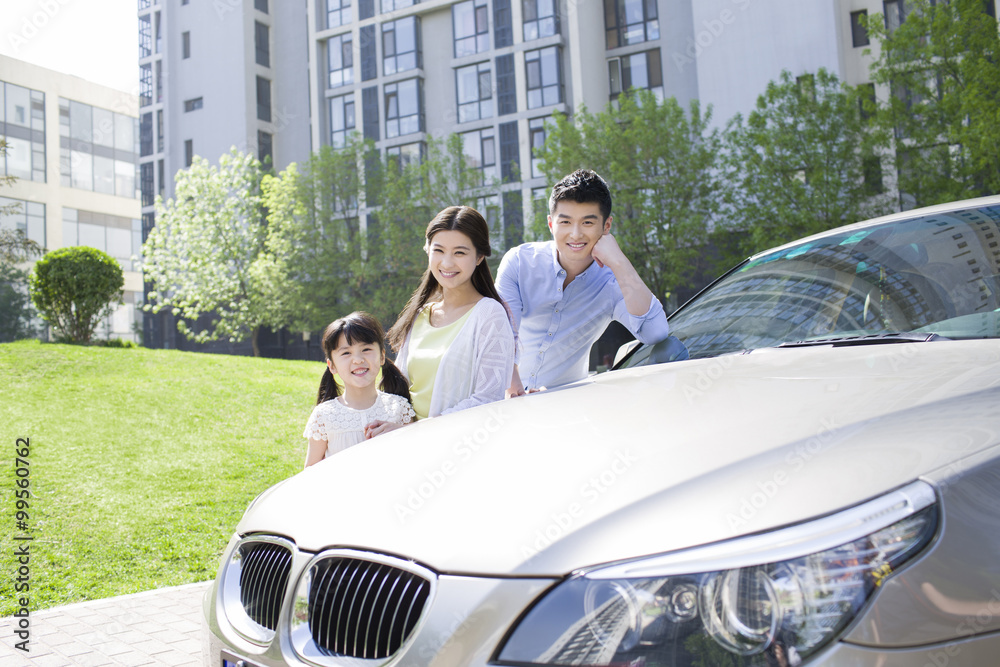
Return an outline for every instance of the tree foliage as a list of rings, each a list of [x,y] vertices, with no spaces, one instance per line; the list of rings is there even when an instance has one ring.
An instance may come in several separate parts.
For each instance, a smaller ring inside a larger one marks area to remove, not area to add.
[[[654,294],[661,299],[678,287],[690,285],[700,266],[712,219],[720,211],[718,160],[721,150],[720,132],[710,128],[711,109],[702,109],[697,101],[692,101],[686,110],[672,97],[660,102],[647,90],[635,90],[618,98],[618,105],[593,115],[584,108],[571,119],[557,113],[549,127],[544,148],[538,152],[543,172],[552,184],[577,168],[592,168],[608,181],[614,201],[612,233]],[[544,219],[535,220],[536,235],[545,238]]]
[[[83,246],[60,248],[48,253],[36,263],[29,278],[29,288],[32,301],[42,317],[56,329],[60,337],[76,342],[89,342],[100,320],[111,315],[116,305],[123,304],[124,275],[117,261],[101,250]]]
[[[239,341],[251,337],[255,356],[259,356],[258,333],[262,326],[280,327],[286,322],[290,303],[287,278],[273,270],[274,256],[266,248],[267,228],[260,187],[262,176],[260,162],[250,154],[241,153],[235,149],[221,157],[217,168],[198,156],[189,169],[177,173],[174,199],[156,203],[156,224],[143,246],[143,269],[146,279],[155,286],[146,309],[156,313],[166,308],[179,317],[178,329],[190,339],[200,342],[224,339]],[[203,316],[209,317],[208,326],[196,331],[187,323],[196,321]]]
[[[888,89],[888,98],[880,107],[879,122],[894,134],[896,142],[896,164],[904,206],[920,206],[1000,192],[1000,37],[996,20],[985,12],[983,0],[955,0],[949,1],[907,0],[904,21],[890,31],[880,13],[870,16],[866,22],[870,37],[880,45],[871,69],[872,80]]]
[[[841,83],[834,74],[823,69],[795,80],[787,70],[758,97],[756,107],[745,120],[739,115],[730,121],[726,134],[729,178],[733,186],[729,199],[732,208],[726,226],[747,232],[741,251],[749,253],[892,210],[893,201],[883,185],[882,172],[887,163],[888,137],[870,122],[861,111],[864,94]]]
[[[318,330],[337,317],[358,309],[370,311],[388,327],[406,302],[427,262],[422,249],[426,225],[437,211],[452,204],[474,204],[483,186],[481,173],[467,165],[459,136],[453,135],[444,140],[430,138],[422,160],[404,165],[394,156],[381,157],[371,142],[354,136],[341,149],[323,148],[302,165],[292,164],[277,176],[263,178],[263,201],[270,214],[267,245],[274,259],[273,274],[286,276],[288,299],[294,304],[289,325],[306,330]]]

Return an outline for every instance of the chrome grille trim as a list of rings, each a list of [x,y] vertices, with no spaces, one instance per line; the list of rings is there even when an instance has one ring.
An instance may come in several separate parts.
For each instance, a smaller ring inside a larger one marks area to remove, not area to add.
[[[430,604],[436,584],[436,574],[414,563],[371,553],[348,550],[331,550],[317,555],[305,569],[297,585],[291,620],[291,633],[294,649],[299,656],[323,664],[335,664],[334,659],[351,659],[365,663],[384,662],[399,652],[414,634]]]
[[[242,557],[243,565],[240,571],[240,599],[247,616],[256,623],[272,631],[276,630],[281,608],[282,600],[291,569],[292,552],[282,546],[266,542],[243,542],[238,548]]]
[[[232,627],[242,638],[264,647],[273,640],[278,626],[292,568],[293,557],[296,552],[294,544],[286,539],[265,535],[249,535],[239,540],[232,549],[223,568],[220,586],[220,596],[225,615]]]

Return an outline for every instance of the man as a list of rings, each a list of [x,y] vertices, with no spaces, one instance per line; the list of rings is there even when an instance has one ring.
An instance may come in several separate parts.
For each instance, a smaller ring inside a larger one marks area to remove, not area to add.
[[[542,388],[558,386],[587,377],[590,348],[613,319],[618,320],[641,342],[651,344],[667,338],[669,329],[662,306],[644,283],[611,234],[611,196],[606,182],[592,170],[577,170],[554,185],[549,201],[548,225],[553,237],[552,241],[523,244],[508,251],[502,260],[498,271],[497,288],[511,310],[520,345],[520,354],[514,369],[509,395],[516,396]]]

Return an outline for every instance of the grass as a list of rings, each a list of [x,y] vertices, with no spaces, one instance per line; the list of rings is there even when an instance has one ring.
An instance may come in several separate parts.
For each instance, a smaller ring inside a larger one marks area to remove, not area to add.
[[[19,544],[15,502],[17,438],[30,437],[30,535],[30,611],[63,604],[213,579],[221,553],[248,503],[264,489],[301,469],[306,446],[301,434],[313,403],[323,365],[319,363],[159,350],[86,347],[26,341],[0,345],[0,486],[4,543],[0,551],[0,617],[16,612],[14,587],[19,565],[13,553]]]

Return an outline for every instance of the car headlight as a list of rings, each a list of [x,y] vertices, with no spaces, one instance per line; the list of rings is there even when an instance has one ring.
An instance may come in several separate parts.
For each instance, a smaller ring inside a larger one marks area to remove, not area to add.
[[[670,667],[795,665],[837,637],[856,616],[882,582],[929,543],[937,527],[937,514],[933,488],[917,481],[900,490],[845,511],[806,524],[682,551],[578,572],[543,595],[513,629],[494,660],[500,664]]]

